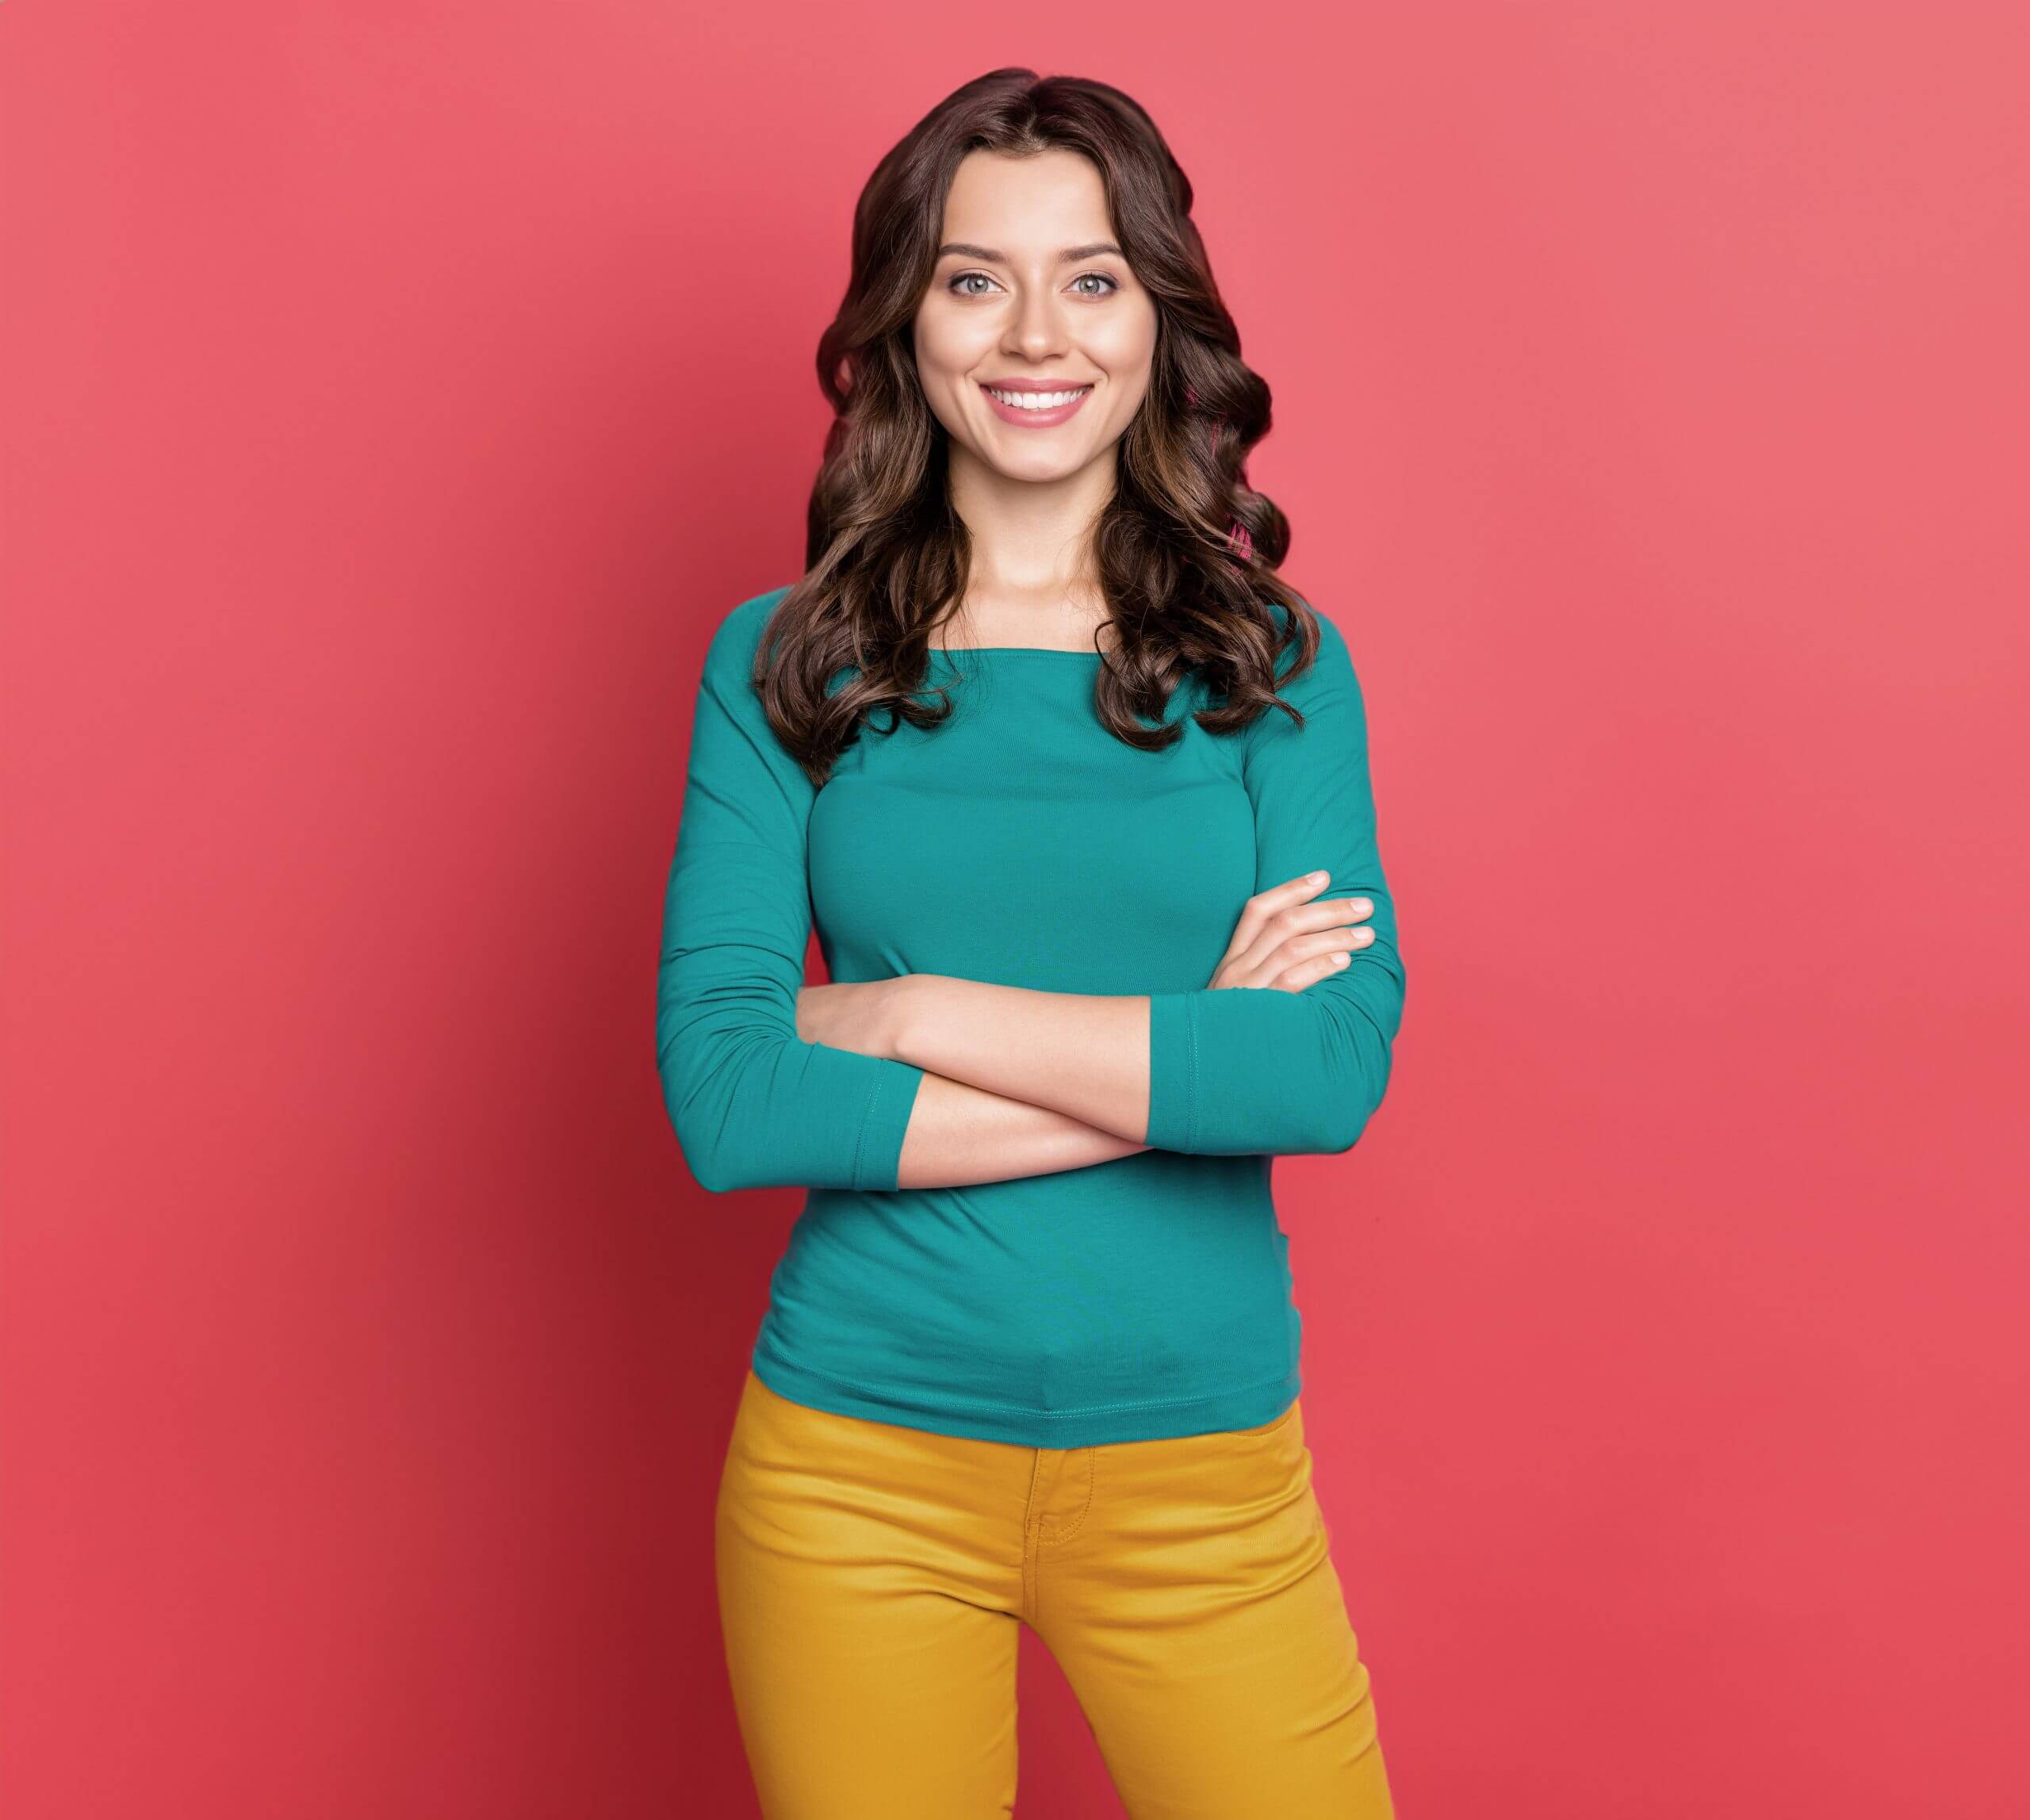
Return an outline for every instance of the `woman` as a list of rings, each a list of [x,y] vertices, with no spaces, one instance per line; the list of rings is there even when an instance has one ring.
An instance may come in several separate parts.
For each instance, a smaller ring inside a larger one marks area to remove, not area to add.
[[[1343,638],[1277,577],[1288,525],[1241,469],[1270,422],[1269,389],[1243,362],[1189,213],[1192,189],[1147,116],[1113,87],[1013,69],[959,89],[887,155],[858,203],[849,293],[820,347],[819,376],[838,413],[810,508],[806,574],[733,608],[710,642],[668,895],[659,985],[659,1060],[670,1114],[690,1167],[708,1190],[802,1185],[809,1196],[772,1281],[718,1491],[716,1564],[726,1652],[742,1738],[771,1820],[966,1820],[1013,1810],[1017,1626],[1034,1629],[1062,1665],[1136,1820],[1369,1819],[1392,1813],[1371,1695],[1315,1496],[1298,1400],[1300,1322],[1270,1181],[1273,1156],[1347,1150],[1382,1099],[1404,994],[1393,910],[1377,850],[1362,699]],[[832,984],[802,985],[813,913]]]

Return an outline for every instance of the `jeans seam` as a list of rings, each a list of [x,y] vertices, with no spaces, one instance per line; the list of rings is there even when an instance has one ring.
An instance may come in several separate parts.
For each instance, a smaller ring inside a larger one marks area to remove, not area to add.
[[[1082,1525],[1094,1503],[1097,1459],[1101,1449],[1086,1450],[1088,1479],[1086,1500],[1069,1527],[1055,1531],[1049,1539],[1055,1543],[1062,1543],[1074,1536]]]

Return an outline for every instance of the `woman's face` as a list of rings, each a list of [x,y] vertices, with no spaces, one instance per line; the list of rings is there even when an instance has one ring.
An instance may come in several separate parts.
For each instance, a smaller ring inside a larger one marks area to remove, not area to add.
[[[916,365],[929,406],[959,450],[1010,479],[1042,482],[1063,479],[1111,454],[1147,392],[1157,325],[1156,308],[1116,247],[1098,167],[1078,153],[1055,148],[1025,159],[976,150],[959,164],[946,201],[938,260],[914,324]],[[1044,410],[995,398],[992,387],[1033,397],[1075,396]]]

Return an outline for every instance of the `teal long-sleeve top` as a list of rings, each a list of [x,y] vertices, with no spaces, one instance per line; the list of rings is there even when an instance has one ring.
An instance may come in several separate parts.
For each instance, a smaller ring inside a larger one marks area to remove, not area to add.
[[[1314,665],[1281,688],[1305,726],[1274,707],[1236,734],[1208,735],[1189,715],[1209,699],[1193,671],[1167,706],[1183,737],[1164,752],[1138,752],[1107,732],[1092,706],[1099,653],[1010,646],[931,653],[924,690],[948,689],[956,711],[937,728],[867,724],[816,790],[774,735],[749,680],[760,633],[787,587],[741,602],[717,626],[704,661],[664,916],[657,1015],[657,1061],[668,1113],[689,1169],[707,1190],[798,1186],[807,1192],[771,1282],[751,1363],[771,1389],[810,1407],[954,1435],[1067,1448],[1256,1427],[1278,1416],[1300,1392],[1301,1321],[1270,1178],[1275,1155],[1345,1151],[1383,1100],[1404,994],[1394,907],[1378,853],[1363,699],[1343,635],[1324,615]],[[899,1157],[924,1070],[901,1061],[799,1040],[795,1010],[813,926],[833,979],[858,982],[922,971],[1057,992],[1149,996],[1149,1149],[1086,1167],[967,1186],[899,1189]],[[1319,868],[1331,871],[1325,896],[1371,898],[1373,940],[1345,967],[1300,991],[1208,987],[1251,895]]]

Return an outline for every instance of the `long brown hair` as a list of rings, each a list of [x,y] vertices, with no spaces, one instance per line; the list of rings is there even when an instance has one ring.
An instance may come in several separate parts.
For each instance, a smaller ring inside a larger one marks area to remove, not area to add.
[[[871,714],[924,727],[943,722],[954,704],[922,699],[931,631],[944,607],[965,597],[971,542],[946,490],[948,438],[922,393],[913,359],[913,320],[935,268],[946,197],[958,163],[975,149],[1022,156],[1059,147],[1083,154],[1098,167],[1126,262],[1156,304],[1158,322],[1148,390],[1117,450],[1116,491],[1094,526],[1095,562],[1115,635],[1096,682],[1095,710],[1109,730],[1128,744],[1154,751],[1182,736],[1163,717],[1173,691],[1195,667],[1208,685],[1212,703],[1194,716],[1208,733],[1236,731],[1274,703],[1300,722],[1275,691],[1277,653],[1294,642],[1300,672],[1316,656],[1320,633],[1310,607],[1274,573],[1290,541],[1285,514],[1245,481],[1245,457],[1270,427],[1270,388],[1240,359],[1239,334],[1221,301],[1191,210],[1193,189],[1147,113],[1120,90],[1098,82],[1009,67],[968,82],[933,109],[883,157],[857,200],[848,292],[818,347],[818,381],[837,412],[808,505],[806,572],[775,610],[757,650],[754,680],[776,734],[816,784]]]

